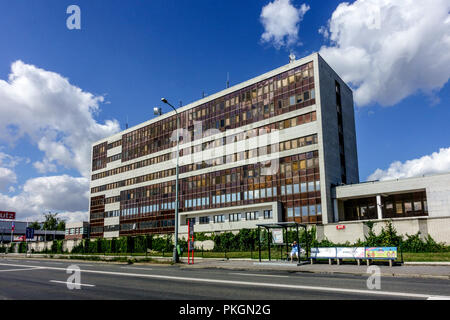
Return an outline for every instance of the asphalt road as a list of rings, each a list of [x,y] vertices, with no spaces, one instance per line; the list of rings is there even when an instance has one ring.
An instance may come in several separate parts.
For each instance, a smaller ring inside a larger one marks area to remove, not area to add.
[[[237,271],[221,269],[202,269],[165,265],[135,265],[46,260],[33,258],[29,260],[19,259],[0,259],[0,299],[25,300],[95,300],[112,299],[127,300],[134,299],[170,300],[177,299],[202,300],[226,299],[249,300],[288,300],[311,299],[317,300],[330,299],[344,300],[365,299],[417,299],[421,300],[441,298],[450,298],[450,280],[432,279],[382,277],[380,281],[381,289],[370,290],[367,286],[367,277],[347,275],[331,275],[307,273],[297,273],[282,271],[259,272],[255,271]],[[66,273],[69,265],[76,265],[81,269],[79,281],[80,289],[69,289],[68,284],[73,285],[72,273]]]

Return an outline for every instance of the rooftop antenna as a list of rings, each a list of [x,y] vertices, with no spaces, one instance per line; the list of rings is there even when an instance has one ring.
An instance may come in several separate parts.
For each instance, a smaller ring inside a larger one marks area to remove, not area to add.
[[[227,72],[227,77],[226,88],[229,88],[229,83],[230,85],[229,80],[229,72]]]
[[[206,96],[206,95],[205,91],[202,91],[202,98],[205,98]]]
[[[295,62],[296,56],[291,52],[289,56],[289,63],[291,63]]]
[[[128,114],[126,117],[126,129],[128,129]]]

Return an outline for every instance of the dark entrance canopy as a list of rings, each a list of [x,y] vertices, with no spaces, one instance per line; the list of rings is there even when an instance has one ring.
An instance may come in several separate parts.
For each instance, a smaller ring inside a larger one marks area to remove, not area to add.
[[[309,257],[309,242],[307,230],[307,226],[305,224],[301,224],[296,222],[280,222],[276,223],[262,224],[257,224],[258,230],[258,236],[259,256],[259,260],[261,263],[261,239],[260,234],[261,227],[266,229],[268,232],[272,229],[277,229],[281,228],[284,229],[285,236],[286,254],[289,250],[288,235],[288,229],[292,228],[296,228],[296,237],[298,245],[300,246],[299,235],[299,227],[304,229],[306,237],[306,250],[307,260]],[[270,262],[271,260],[270,241],[270,237],[268,235],[267,240],[269,259]],[[298,254],[298,258],[300,262],[300,249]]]

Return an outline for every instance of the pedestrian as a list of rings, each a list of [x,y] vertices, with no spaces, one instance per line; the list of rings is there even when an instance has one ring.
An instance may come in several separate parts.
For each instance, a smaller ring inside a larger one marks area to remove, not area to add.
[[[292,246],[292,247],[290,255],[291,258],[291,262],[293,262],[293,258],[295,254],[296,255],[298,260],[299,260],[299,246],[295,240],[291,246]]]

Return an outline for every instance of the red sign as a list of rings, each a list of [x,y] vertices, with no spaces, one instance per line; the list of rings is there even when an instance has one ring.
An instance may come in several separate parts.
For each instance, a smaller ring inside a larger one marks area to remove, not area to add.
[[[15,220],[16,213],[14,212],[12,212],[0,211],[0,219],[2,219]]]
[[[345,229],[345,225],[336,225],[336,229],[338,230],[342,230]]]

